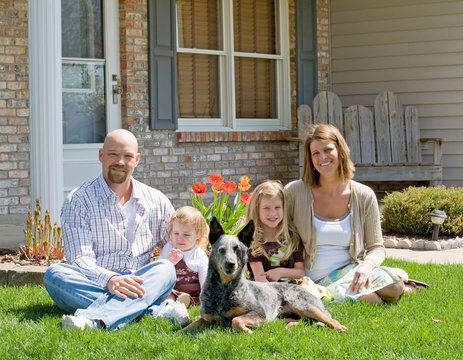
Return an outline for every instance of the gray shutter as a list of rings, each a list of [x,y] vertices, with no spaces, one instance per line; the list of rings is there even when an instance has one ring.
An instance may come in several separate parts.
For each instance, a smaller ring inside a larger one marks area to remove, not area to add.
[[[149,67],[150,82],[149,86],[150,92],[150,107],[151,129],[156,130],[161,130],[165,129],[172,130],[177,129],[177,69],[176,46],[176,13],[175,0],[149,0],[148,4],[149,12],[149,58],[150,62]]]
[[[296,101],[297,105],[306,104],[312,107],[312,102],[318,90],[317,81],[317,37],[316,14],[316,0],[296,0],[295,5],[296,29],[296,90],[297,94]]]

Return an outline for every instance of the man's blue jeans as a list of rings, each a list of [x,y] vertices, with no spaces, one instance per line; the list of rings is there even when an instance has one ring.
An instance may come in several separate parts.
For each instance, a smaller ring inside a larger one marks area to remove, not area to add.
[[[146,313],[156,317],[160,309],[160,304],[168,297],[176,283],[176,277],[175,268],[171,262],[166,260],[161,260],[147,264],[132,274],[144,279],[142,285],[146,292],[141,298],[130,298],[122,299],[112,294],[105,288],[90,280],[82,273],[78,267],[66,264],[53,264],[47,270],[44,276],[44,285],[50,296],[60,308],[66,312],[91,319],[98,319],[103,321],[107,329],[115,330],[130,322],[137,317]]]

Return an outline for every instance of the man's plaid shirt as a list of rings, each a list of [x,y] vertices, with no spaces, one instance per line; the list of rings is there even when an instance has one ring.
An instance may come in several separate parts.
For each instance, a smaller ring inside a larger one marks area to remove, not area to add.
[[[163,246],[168,240],[167,234],[169,220],[174,209],[168,198],[162,193],[132,178],[133,187],[132,196],[136,203],[135,235],[133,243],[129,241],[127,236],[128,220],[124,214],[117,194],[110,189],[102,175],[95,179],[87,182],[70,193],[64,202],[61,212],[61,220],[63,239],[67,262],[78,267],[90,279],[105,287],[109,278],[118,273],[132,273],[149,262],[154,246]]]

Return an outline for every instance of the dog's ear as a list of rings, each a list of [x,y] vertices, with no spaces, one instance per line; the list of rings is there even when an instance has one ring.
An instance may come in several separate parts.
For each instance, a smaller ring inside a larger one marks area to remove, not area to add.
[[[254,229],[255,229],[253,220],[250,220],[246,226],[238,233],[238,237],[241,242],[242,242],[249,248],[253,239]]]
[[[220,223],[215,216],[211,219],[210,225],[209,240],[211,247],[217,240],[221,235],[225,234],[222,227]]]

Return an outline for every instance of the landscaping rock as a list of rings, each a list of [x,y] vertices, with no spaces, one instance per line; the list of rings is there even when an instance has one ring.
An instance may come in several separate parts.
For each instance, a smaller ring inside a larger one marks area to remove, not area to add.
[[[443,240],[439,241],[441,248],[441,250],[445,250],[450,249],[450,246],[447,240]]]
[[[407,239],[403,239],[399,241],[398,242],[397,247],[403,249],[410,249],[412,246],[412,241],[411,241]]]
[[[448,239],[450,240],[447,240],[448,246],[449,244],[449,249],[453,249],[458,247],[458,245],[456,241],[457,240],[452,239]]]
[[[387,248],[395,248],[397,247],[398,241],[396,239],[388,238],[384,240],[384,246]]]
[[[424,240],[417,240],[412,243],[412,249],[419,250],[425,250],[426,246],[426,241]]]
[[[426,244],[426,250],[441,250],[441,246],[439,242],[437,241],[428,241]]]
[[[457,244],[457,247],[461,247],[459,248],[463,247],[463,238],[461,238],[457,237],[455,240]]]

